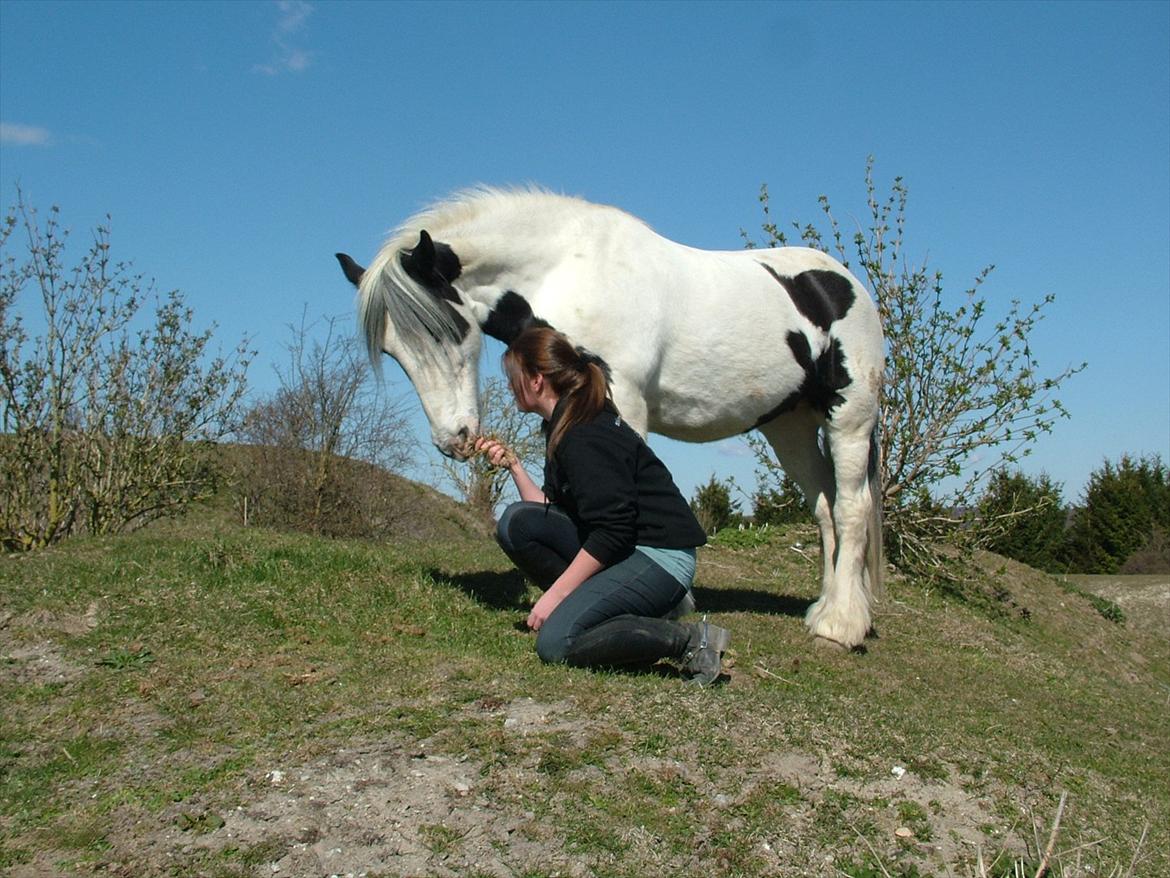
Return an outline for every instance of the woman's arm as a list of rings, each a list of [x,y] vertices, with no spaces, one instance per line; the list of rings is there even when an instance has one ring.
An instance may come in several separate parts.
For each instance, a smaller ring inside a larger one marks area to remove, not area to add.
[[[522,500],[527,501],[548,503],[546,496],[518,461],[508,468]]]
[[[604,565],[583,548],[577,554],[571,563],[535,604],[527,619],[528,626],[534,630],[538,630],[562,601],[587,579],[604,569]]]

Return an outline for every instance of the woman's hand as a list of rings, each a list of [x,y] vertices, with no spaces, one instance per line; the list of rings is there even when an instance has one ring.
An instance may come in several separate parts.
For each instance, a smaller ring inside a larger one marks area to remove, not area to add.
[[[565,598],[566,598],[583,582],[604,569],[604,565],[584,549],[581,549],[558,579],[553,583],[532,608],[527,620],[528,627],[538,631]]]
[[[527,619],[527,626],[537,632],[565,597],[553,588],[546,592],[542,596],[533,607]]]
[[[480,436],[476,438],[474,445],[474,451],[483,453],[491,466],[496,467],[510,467],[516,464],[517,458],[504,444],[495,439]]]

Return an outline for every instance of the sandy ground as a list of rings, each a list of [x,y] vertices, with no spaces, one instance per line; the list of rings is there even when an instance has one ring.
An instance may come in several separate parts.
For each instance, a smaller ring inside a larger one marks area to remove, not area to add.
[[[1071,575],[1066,578],[1080,587],[1117,603],[1123,611],[1128,624],[1170,631],[1170,573],[1132,576],[1108,575]]]

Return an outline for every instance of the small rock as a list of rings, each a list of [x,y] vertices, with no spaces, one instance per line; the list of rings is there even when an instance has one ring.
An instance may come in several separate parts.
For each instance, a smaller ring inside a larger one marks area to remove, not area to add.
[[[891,770],[891,774],[897,778],[901,778],[906,774],[906,769],[899,765],[894,765]]]
[[[910,828],[903,826],[896,828],[894,835],[900,838],[905,839],[914,838],[914,833]]]

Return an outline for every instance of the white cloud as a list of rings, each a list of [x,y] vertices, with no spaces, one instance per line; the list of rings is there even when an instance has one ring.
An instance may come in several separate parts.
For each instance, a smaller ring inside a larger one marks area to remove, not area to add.
[[[278,23],[278,31],[286,33],[291,33],[301,28],[313,10],[312,5],[302,0],[278,0],[277,6],[282,14]]]
[[[748,444],[744,440],[737,438],[730,438],[720,442],[715,446],[718,454],[723,457],[740,458],[746,459],[754,457],[754,453]]]
[[[314,10],[313,6],[303,0],[279,0],[276,4],[279,15],[271,40],[276,49],[275,57],[270,63],[256,65],[255,70],[270,76],[304,71],[312,64],[312,53],[300,46],[297,38],[304,29],[306,21]]]
[[[22,146],[40,146],[49,144],[51,137],[49,130],[40,127],[14,123],[0,122],[0,143]]]

